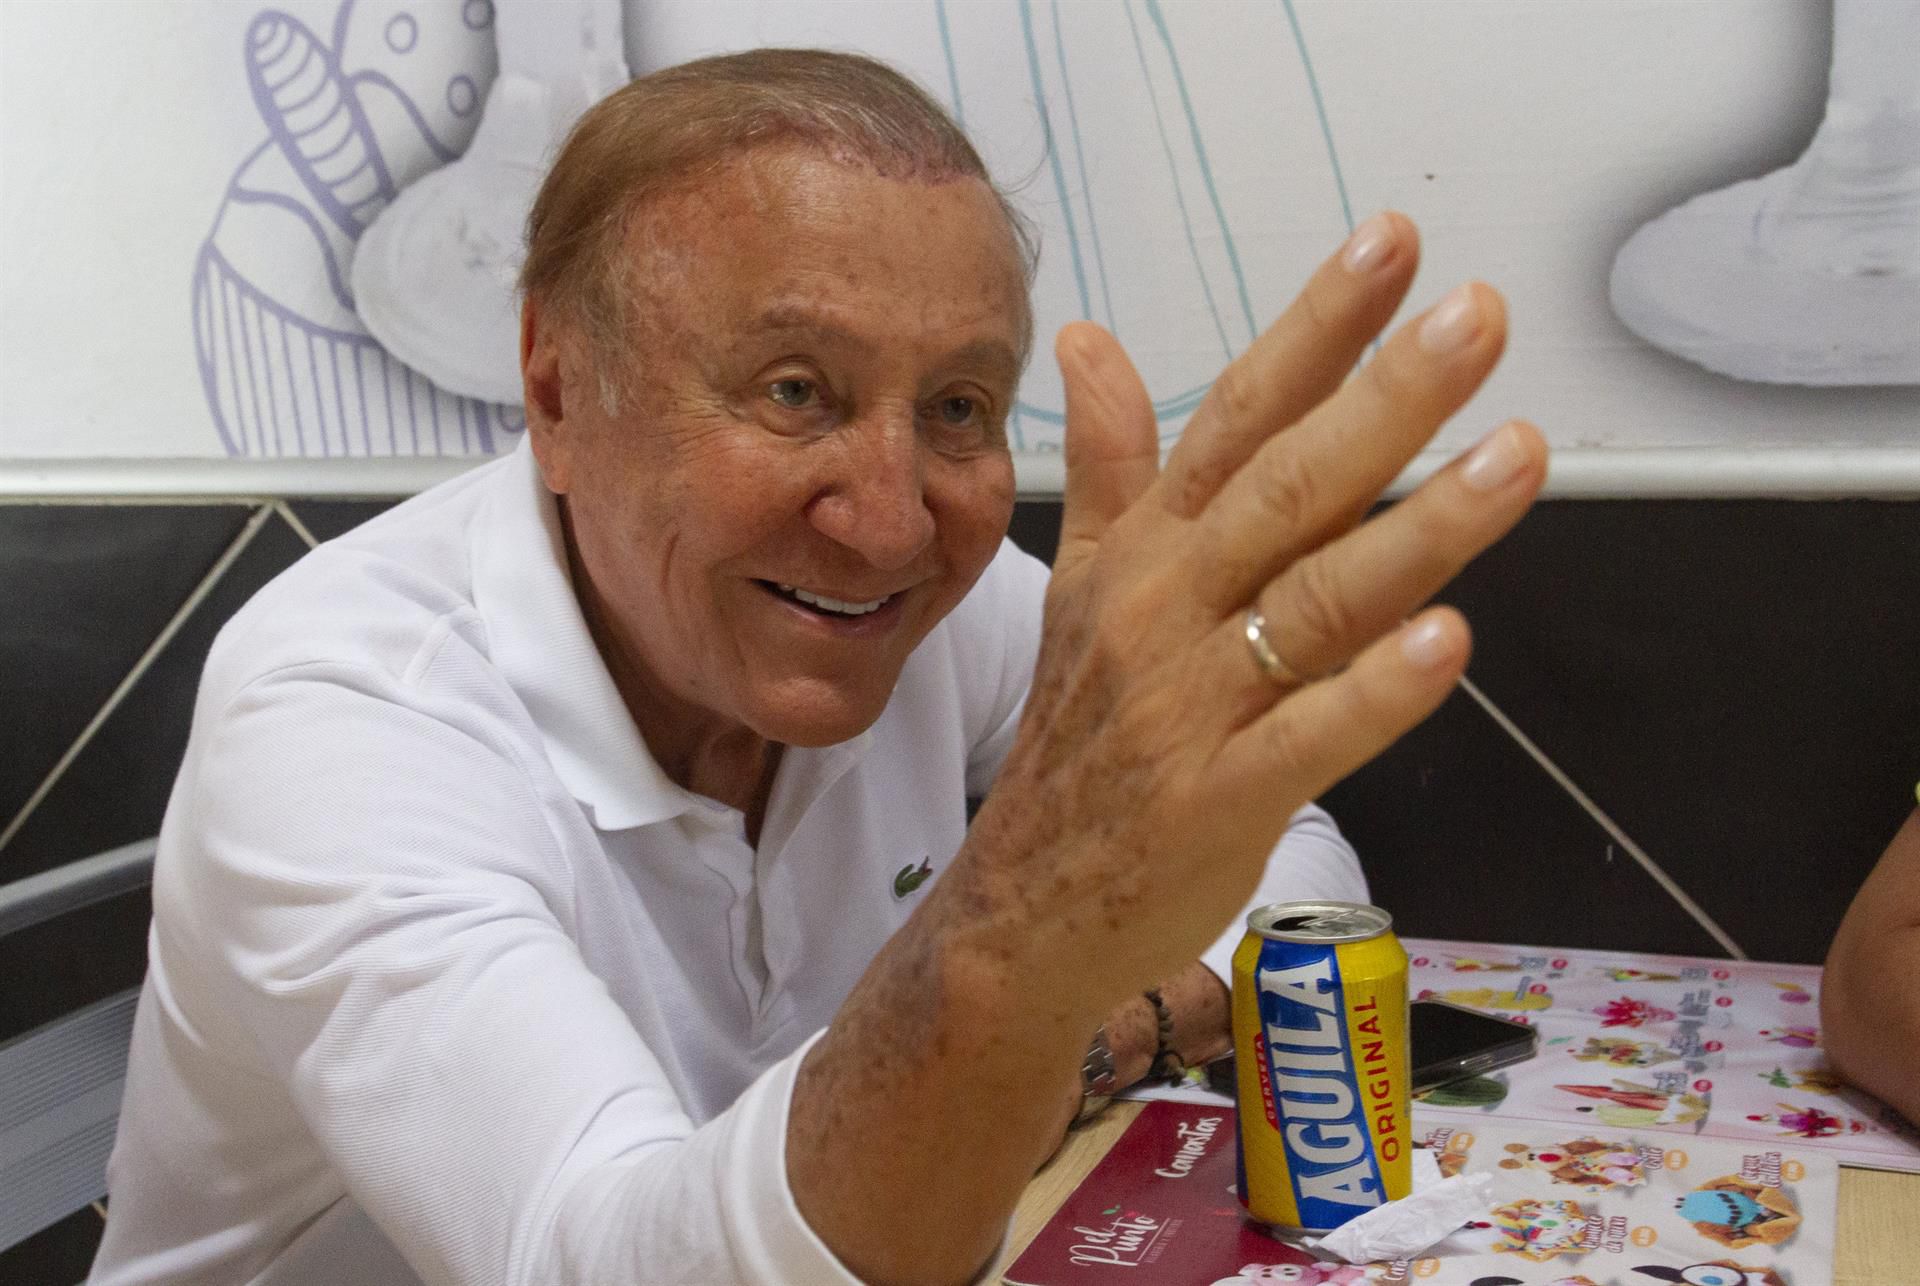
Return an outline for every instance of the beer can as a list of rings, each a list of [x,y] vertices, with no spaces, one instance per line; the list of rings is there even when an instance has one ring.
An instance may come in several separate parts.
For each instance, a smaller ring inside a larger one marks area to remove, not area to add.
[[[1391,917],[1379,907],[1347,902],[1313,901],[1272,904],[1253,912],[1233,960],[1232,1004],[1238,1099],[1239,1197],[1252,1218],[1288,1232],[1323,1233],[1411,1190],[1410,1053],[1408,1041],[1407,955],[1391,931]]]

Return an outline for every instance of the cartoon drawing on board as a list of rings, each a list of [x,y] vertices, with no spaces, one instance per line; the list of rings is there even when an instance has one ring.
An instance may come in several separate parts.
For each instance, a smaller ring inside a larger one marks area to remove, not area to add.
[[[266,138],[239,166],[200,254],[192,290],[195,339],[205,395],[228,453],[255,456],[490,454],[521,429],[513,290],[523,216],[552,147],[586,105],[625,80],[622,0],[342,0],[324,37],[292,15],[267,8],[255,17],[243,53]],[[1212,167],[1207,133],[1242,124],[1225,116],[1217,75],[1195,81],[1183,62],[1213,29],[1153,0],[1130,0],[1098,14],[1053,0],[923,0],[939,37],[951,107],[976,137],[1042,135],[1042,165],[1023,202],[1041,225],[1043,252],[1035,295],[1041,334],[1082,315],[1102,322],[1129,342],[1153,396],[1164,440],[1172,441],[1224,363],[1245,349],[1301,270],[1271,236],[1244,243],[1229,217],[1236,174]],[[1259,38],[1276,52],[1258,66],[1262,96],[1274,118],[1265,137],[1287,139],[1290,187],[1314,200],[1328,234],[1352,229],[1351,213],[1301,25],[1290,0],[1281,0]],[[1058,451],[1065,421],[1058,373],[1035,361],[1010,427],[1015,450]],[[1032,96],[1004,92],[1009,67]],[[1321,236],[1304,232],[1284,244],[1317,248]]]
[[[489,0],[343,0],[326,40],[293,15],[267,8],[253,18],[242,50],[253,102],[268,137],[238,165],[197,259],[192,286],[192,320],[202,385],[225,449],[233,456],[363,456],[492,453],[523,426],[520,410],[446,392],[385,351],[358,315],[349,282],[355,245],[376,217],[413,179],[457,157],[471,139],[496,60]]]
[[[1058,0],[934,0],[948,79],[949,104],[962,126],[982,137],[1017,137],[1037,126],[1043,146],[1022,207],[1038,226],[1043,250],[1033,293],[1037,334],[1048,336],[1073,319],[1096,320],[1127,344],[1146,382],[1165,444],[1175,438],[1219,371],[1265,328],[1241,237],[1232,222],[1207,142],[1208,123],[1184,61],[1177,12],[1155,0],[1125,0],[1113,6],[1064,5]],[[1296,189],[1325,191],[1330,228],[1351,231],[1352,218],[1306,44],[1291,0],[1283,0],[1285,45],[1260,64],[1268,87],[1262,101],[1274,104],[1284,83],[1310,96],[1313,116],[1302,120],[1276,111],[1270,129],[1312,133],[1327,171],[1290,176]],[[1064,396],[1049,363],[1036,360],[1028,370],[1010,429],[1016,450],[1059,450],[1064,426]],[[1024,67],[1031,97],[1006,94],[1006,66]]]
[[[485,401],[517,405],[521,398],[516,280],[523,259],[525,221],[552,155],[570,127],[588,107],[630,79],[624,57],[620,0],[495,0],[495,36],[500,66],[472,141],[460,158],[415,180],[376,216],[357,245],[351,283],[362,320],[387,349],[444,389]]]
[[[1920,62],[1920,7],[1909,0],[1835,0],[1833,51],[1826,115],[1807,150],[1792,166],[1694,198],[1641,227],[1617,253],[1609,287],[1614,312],[1648,342],[1718,373],[1745,380],[1802,385],[1920,384]]]

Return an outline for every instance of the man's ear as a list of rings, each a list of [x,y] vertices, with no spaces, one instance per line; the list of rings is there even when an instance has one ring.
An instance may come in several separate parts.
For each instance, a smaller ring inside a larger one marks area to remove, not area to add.
[[[572,445],[563,367],[565,331],[552,316],[543,313],[537,300],[530,296],[522,304],[520,352],[527,431],[538,466],[549,491],[564,495],[570,487]]]

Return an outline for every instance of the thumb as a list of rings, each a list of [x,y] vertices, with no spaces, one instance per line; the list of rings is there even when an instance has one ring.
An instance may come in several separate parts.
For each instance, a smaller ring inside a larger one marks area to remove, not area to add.
[[[1062,328],[1054,346],[1066,394],[1065,466],[1066,474],[1060,547],[1055,565],[1084,556],[1106,531],[1154,482],[1160,469],[1157,423],[1147,390],[1118,340],[1097,324],[1081,321]]]

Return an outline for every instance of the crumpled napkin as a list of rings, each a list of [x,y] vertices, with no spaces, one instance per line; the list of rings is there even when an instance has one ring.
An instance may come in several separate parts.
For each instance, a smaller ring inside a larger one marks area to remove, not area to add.
[[[1484,1213],[1491,1203],[1492,1175],[1465,1174],[1443,1179],[1431,1151],[1416,1148],[1412,1153],[1413,1191],[1408,1197],[1385,1203],[1345,1224],[1323,1237],[1302,1239],[1300,1244],[1317,1254],[1334,1256],[1348,1263],[1359,1264],[1407,1259],[1448,1237],[1459,1228]]]

